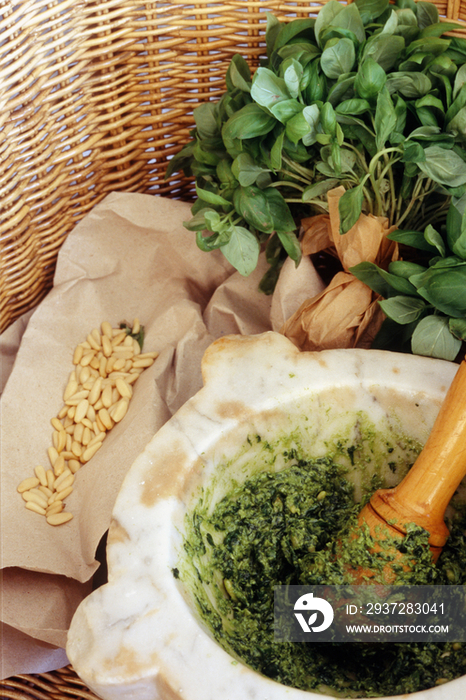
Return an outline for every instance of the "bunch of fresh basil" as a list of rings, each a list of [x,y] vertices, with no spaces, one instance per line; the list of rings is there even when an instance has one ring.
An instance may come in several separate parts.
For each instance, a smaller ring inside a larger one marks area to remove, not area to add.
[[[437,8],[431,2],[399,0],[392,6],[388,0],[358,0],[348,5],[331,0],[312,18],[281,23],[268,12],[266,33],[267,59],[252,76],[247,63],[240,55],[233,56],[226,75],[227,90],[219,101],[204,103],[194,110],[195,127],[190,141],[170,162],[166,177],[181,170],[195,178],[197,196],[187,228],[196,232],[198,246],[207,252],[218,247],[234,267],[245,276],[255,269],[263,243],[270,268],[261,282],[261,290],[271,293],[286,255],[299,264],[301,249],[295,232],[302,217],[327,211],[326,192],[341,184],[346,190],[339,203],[342,235],[351,228],[362,212],[385,216],[398,230],[428,231],[421,248],[445,257],[443,262],[434,258],[432,267],[418,274],[430,275],[428,283],[409,280],[406,271],[389,273],[407,282],[396,286],[411,290],[406,296],[416,300],[422,323],[416,326],[417,337],[428,323],[421,297],[443,314],[443,307],[425,296],[427,287],[438,287],[438,279],[447,279],[442,293],[446,295],[454,275],[449,248],[429,240],[433,227],[444,228],[451,201],[461,202],[466,192],[466,40],[442,35],[458,26],[440,21]],[[389,283],[382,285],[388,296],[383,306],[388,316],[395,302]],[[454,207],[450,219],[463,225],[462,206]],[[465,318],[464,300],[456,309],[451,318]],[[459,323],[447,322],[449,332],[458,333]],[[466,261],[459,256],[458,270],[465,270]],[[452,249],[455,255],[465,247],[464,241]],[[399,323],[399,315],[391,313],[391,319]]]
[[[412,231],[394,231],[389,238],[419,251],[418,261],[400,260],[391,262],[387,272],[371,262],[363,262],[351,268],[353,274],[385,299],[379,303],[387,317],[372,347],[410,351],[417,354],[452,360],[456,358],[466,337],[466,194],[459,199],[453,198],[447,217],[444,236],[429,223],[423,233]],[[419,263],[424,257],[424,264]]]

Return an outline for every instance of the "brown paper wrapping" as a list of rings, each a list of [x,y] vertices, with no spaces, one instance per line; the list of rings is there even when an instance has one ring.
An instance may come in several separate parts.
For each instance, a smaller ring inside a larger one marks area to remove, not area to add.
[[[329,214],[319,215],[302,221],[302,255],[311,255],[324,250],[339,259],[343,270],[337,273],[323,291],[303,301],[295,313],[291,315],[282,327],[282,332],[302,350],[314,350],[356,347],[369,348],[385,317],[378,303],[379,297],[349,272],[350,267],[364,261],[373,262],[385,268],[390,261],[398,258],[398,245],[386,237],[393,229],[386,218],[362,214],[355,225],[344,235],[340,235],[338,202],[345,190],[342,186],[328,191]]]
[[[286,264],[286,272],[272,298],[259,293],[258,284],[267,267],[263,254],[255,271],[248,279],[240,276],[217,250],[208,255],[197,248],[194,235],[185,229],[182,222],[190,218],[190,205],[168,199],[137,194],[112,194],[93,209],[68,237],[59,253],[53,289],[39,306],[14,323],[0,338],[1,396],[1,470],[2,482],[1,521],[3,585],[1,677],[53,670],[68,663],[63,648],[69,623],[78,603],[89,593],[97,566],[96,549],[109,524],[114,501],[128,468],[156,431],[202,384],[200,365],[205,348],[216,338],[229,333],[254,334],[280,327],[302,300],[321,291],[323,285],[308,260],[299,268]],[[77,473],[74,491],[66,501],[66,509],[75,515],[70,523],[53,529],[43,517],[26,510],[16,487],[39,463],[48,468],[47,448],[51,445],[52,428],[49,421],[61,409],[63,391],[72,368],[73,348],[105,319],[113,324],[138,317],[146,330],[144,349],[160,352],[156,362],[137,380],[127,415],[109,434],[100,451]]]

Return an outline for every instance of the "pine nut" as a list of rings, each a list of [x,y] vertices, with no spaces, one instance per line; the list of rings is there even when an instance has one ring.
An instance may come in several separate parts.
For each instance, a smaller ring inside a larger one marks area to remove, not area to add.
[[[127,335],[125,331],[122,331],[112,338],[112,344],[114,348],[122,343],[125,339]]]
[[[56,431],[57,433],[57,444],[56,448],[58,453],[62,452],[66,445],[66,441],[67,435],[64,430],[59,430],[61,431]]]
[[[63,502],[59,500],[60,501],[56,501],[50,505],[46,508],[46,517],[62,512],[64,507]]]
[[[64,471],[65,467],[65,462],[63,456],[60,455],[55,462],[53,466],[53,469],[55,476],[58,476]]]
[[[55,417],[51,419],[51,423],[52,427],[54,427],[56,431],[64,430],[63,424],[61,422],[58,418]]]
[[[101,377],[105,378],[107,375],[106,367],[107,363],[107,358],[103,355],[99,360],[99,373]]]
[[[72,396],[78,389],[78,384],[76,380],[70,380],[67,385],[64,392],[63,397],[63,399],[66,403],[66,400]]]
[[[124,368],[125,364],[125,360],[121,358],[118,358],[114,363],[112,372],[113,371],[117,371]]]
[[[113,427],[114,424],[106,408],[102,408],[98,413],[98,417],[105,428],[109,430]]]
[[[89,405],[89,403],[88,399],[82,399],[78,405],[76,409],[76,410],[74,418],[75,423],[79,423],[86,415]]]
[[[23,493],[22,496],[25,502],[32,502],[38,504],[42,508],[46,508],[47,504],[47,499],[44,494],[39,495],[40,492],[38,493],[32,490]]]
[[[24,492],[36,487],[39,486],[40,482],[38,478],[36,477],[30,477],[25,479],[18,485],[17,490],[20,493],[24,493]]]
[[[29,510],[41,515],[45,515],[46,514],[46,510],[33,501],[29,501],[25,503],[25,507]]]
[[[58,458],[58,452],[55,447],[49,447],[48,450],[48,455],[50,463],[53,468],[54,464]]]
[[[53,495],[53,492],[48,487],[40,485],[39,487],[38,487],[41,492],[46,496],[47,500]]]
[[[72,474],[76,473],[80,468],[81,464],[78,460],[74,459],[70,459],[68,462],[68,467]]]
[[[61,500],[62,501],[66,499],[72,492],[74,487],[70,486],[65,489],[60,491],[55,492],[54,497],[54,502]]]
[[[95,420],[95,407],[91,405],[89,405],[88,410],[86,414],[86,419],[88,419],[92,424]]]
[[[58,420],[59,419],[63,419],[66,417],[68,408],[67,410],[66,404],[60,411],[57,415]]]
[[[95,442],[92,446],[88,447],[84,452],[82,456],[82,460],[85,462],[89,461],[95,454],[100,448],[102,446],[102,442],[100,440],[99,442]]]
[[[133,340],[133,355],[138,355],[141,353],[141,349],[139,344],[137,340],[134,337]]]
[[[53,490],[53,485],[55,480],[55,476],[54,471],[50,469],[46,471],[47,482],[47,486],[52,492]]]
[[[91,439],[87,447],[90,448],[96,443],[99,442],[103,442],[106,436],[106,433],[102,431],[98,433],[95,437]]]
[[[112,386],[111,384],[107,384],[104,389],[101,396],[103,407],[108,408],[112,405]]]
[[[128,398],[129,400],[132,396],[132,390],[125,380],[117,377],[116,382],[116,387],[119,393],[123,398]]]
[[[84,426],[83,434],[81,440],[83,446],[87,447],[91,439],[91,432],[88,426]],[[81,425],[83,425],[82,422]]]
[[[100,377],[96,379],[89,394],[88,398],[89,404],[95,404],[99,397],[100,397],[102,386],[102,378]]]
[[[122,398],[116,405],[116,407],[112,414],[112,419],[117,423],[121,421],[126,414],[128,409],[129,401],[128,399]]]
[[[64,491],[68,488],[73,485],[75,478],[74,476],[71,472],[64,481],[59,484],[58,487],[56,484],[56,489],[58,493],[60,493]]]
[[[101,325],[102,334],[107,337],[107,338],[112,339],[112,328],[111,324],[107,321],[103,321]]]
[[[47,516],[46,519],[48,524],[56,526],[63,524],[70,521],[73,517],[72,513],[66,512],[61,512],[59,513],[55,513]]]
[[[75,456],[79,458],[81,456],[82,452],[82,447],[77,441],[73,441],[71,448],[71,450]]]
[[[105,335],[102,338],[102,350],[105,357],[109,357],[112,353],[113,348],[111,340]]]
[[[41,465],[39,465],[35,467],[34,471],[36,476],[39,480],[41,486],[47,486],[47,480],[45,468]]]
[[[80,345],[78,345],[75,349],[73,357],[73,364],[77,365],[79,364],[84,352],[84,348]]]
[[[82,438],[84,430],[84,426],[83,423],[80,423],[76,424],[73,436],[74,440],[78,442],[82,443]]]
[[[138,318],[135,318],[133,321],[132,332],[133,335],[137,335],[139,333],[140,329],[140,322]]]
[[[70,475],[71,475],[71,471],[69,469],[65,469],[60,476],[59,476],[55,479],[54,486],[54,490],[56,491],[58,490],[58,486]]]
[[[145,368],[149,367],[153,364],[154,360],[153,358],[141,358],[141,356],[138,357],[138,358],[133,361],[133,368]]]
[[[80,362],[80,365],[84,367],[88,366],[91,362],[95,356],[95,351],[94,349],[84,354]]]

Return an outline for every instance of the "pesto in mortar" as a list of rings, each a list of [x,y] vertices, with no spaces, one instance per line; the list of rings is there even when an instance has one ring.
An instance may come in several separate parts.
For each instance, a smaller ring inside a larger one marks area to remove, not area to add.
[[[345,478],[345,469],[328,458],[305,460],[289,453],[289,465],[277,473],[261,472],[234,488],[210,512],[201,498],[195,509],[188,516],[187,536],[184,543],[187,559],[195,572],[195,597],[201,615],[219,643],[255,670],[281,683],[304,690],[313,690],[341,697],[377,697],[419,691],[459,677],[466,672],[466,649],[459,643],[322,644],[276,643],[273,638],[273,585],[290,584],[332,584],[351,583],[345,567],[349,561],[377,567],[377,563],[368,552],[367,541],[363,536],[336,558],[335,545],[354,520],[362,505],[354,503],[352,484]],[[418,561],[416,569],[401,575],[396,582],[406,584],[466,584],[466,518],[458,514],[449,525],[451,535],[436,567],[432,564],[426,543],[427,533],[415,527],[403,542],[404,550]],[[181,566],[173,572],[189,584],[189,570]],[[381,484],[373,483],[374,491]]]

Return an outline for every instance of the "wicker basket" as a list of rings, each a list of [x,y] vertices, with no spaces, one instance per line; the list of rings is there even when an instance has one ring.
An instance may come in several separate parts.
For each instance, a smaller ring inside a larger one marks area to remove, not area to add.
[[[224,76],[233,53],[240,52],[254,69],[264,51],[265,10],[270,10],[281,19],[309,16],[309,1],[235,0],[224,3],[201,1],[189,4],[178,0],[151,2],[131,0],[17,0],[1,0],[0,31],[1,44],[0,71],[0,333],[20,315],[37,304],[51,287],[57,253],[67,234],[90,209],[111,191],[143,192],[190,200],[192,196],[192,182],[178,177],[163,181],[168,159],[187,141],[192,123],[192,109],[201,102],[219,97],[224,90]],[[457,20],[466,19],[466,0],[441,0],[436,3],[442,16]],[[317,0],[311,9],[315,13],[326,0]]]
[[[129,0],[0,0],[0,212],[0,332],[40,301],[51,287],[58,251],[70,230],[92,207],[112,191],[139,192],[191,200],[193,191],[192,181],[175,176],[164,182],[167,162],[189,138],[193,108],[203,101],[219,97],[225,89],[224,76],[233,53],[242,53],[254,70],[264,52],[265,11],[271,11],[282,21],[315,13],[326,0],[316,2],[268,0],[233,0],[225,2],[166,0],[161,2]],[[0,682],[0,698],[96,698],[83,685],[70,667],[53,673],[18,677]],[[436,0],[441,17],[466,22],[466,0]],[[460,23],[458,35],[466,35]]]

